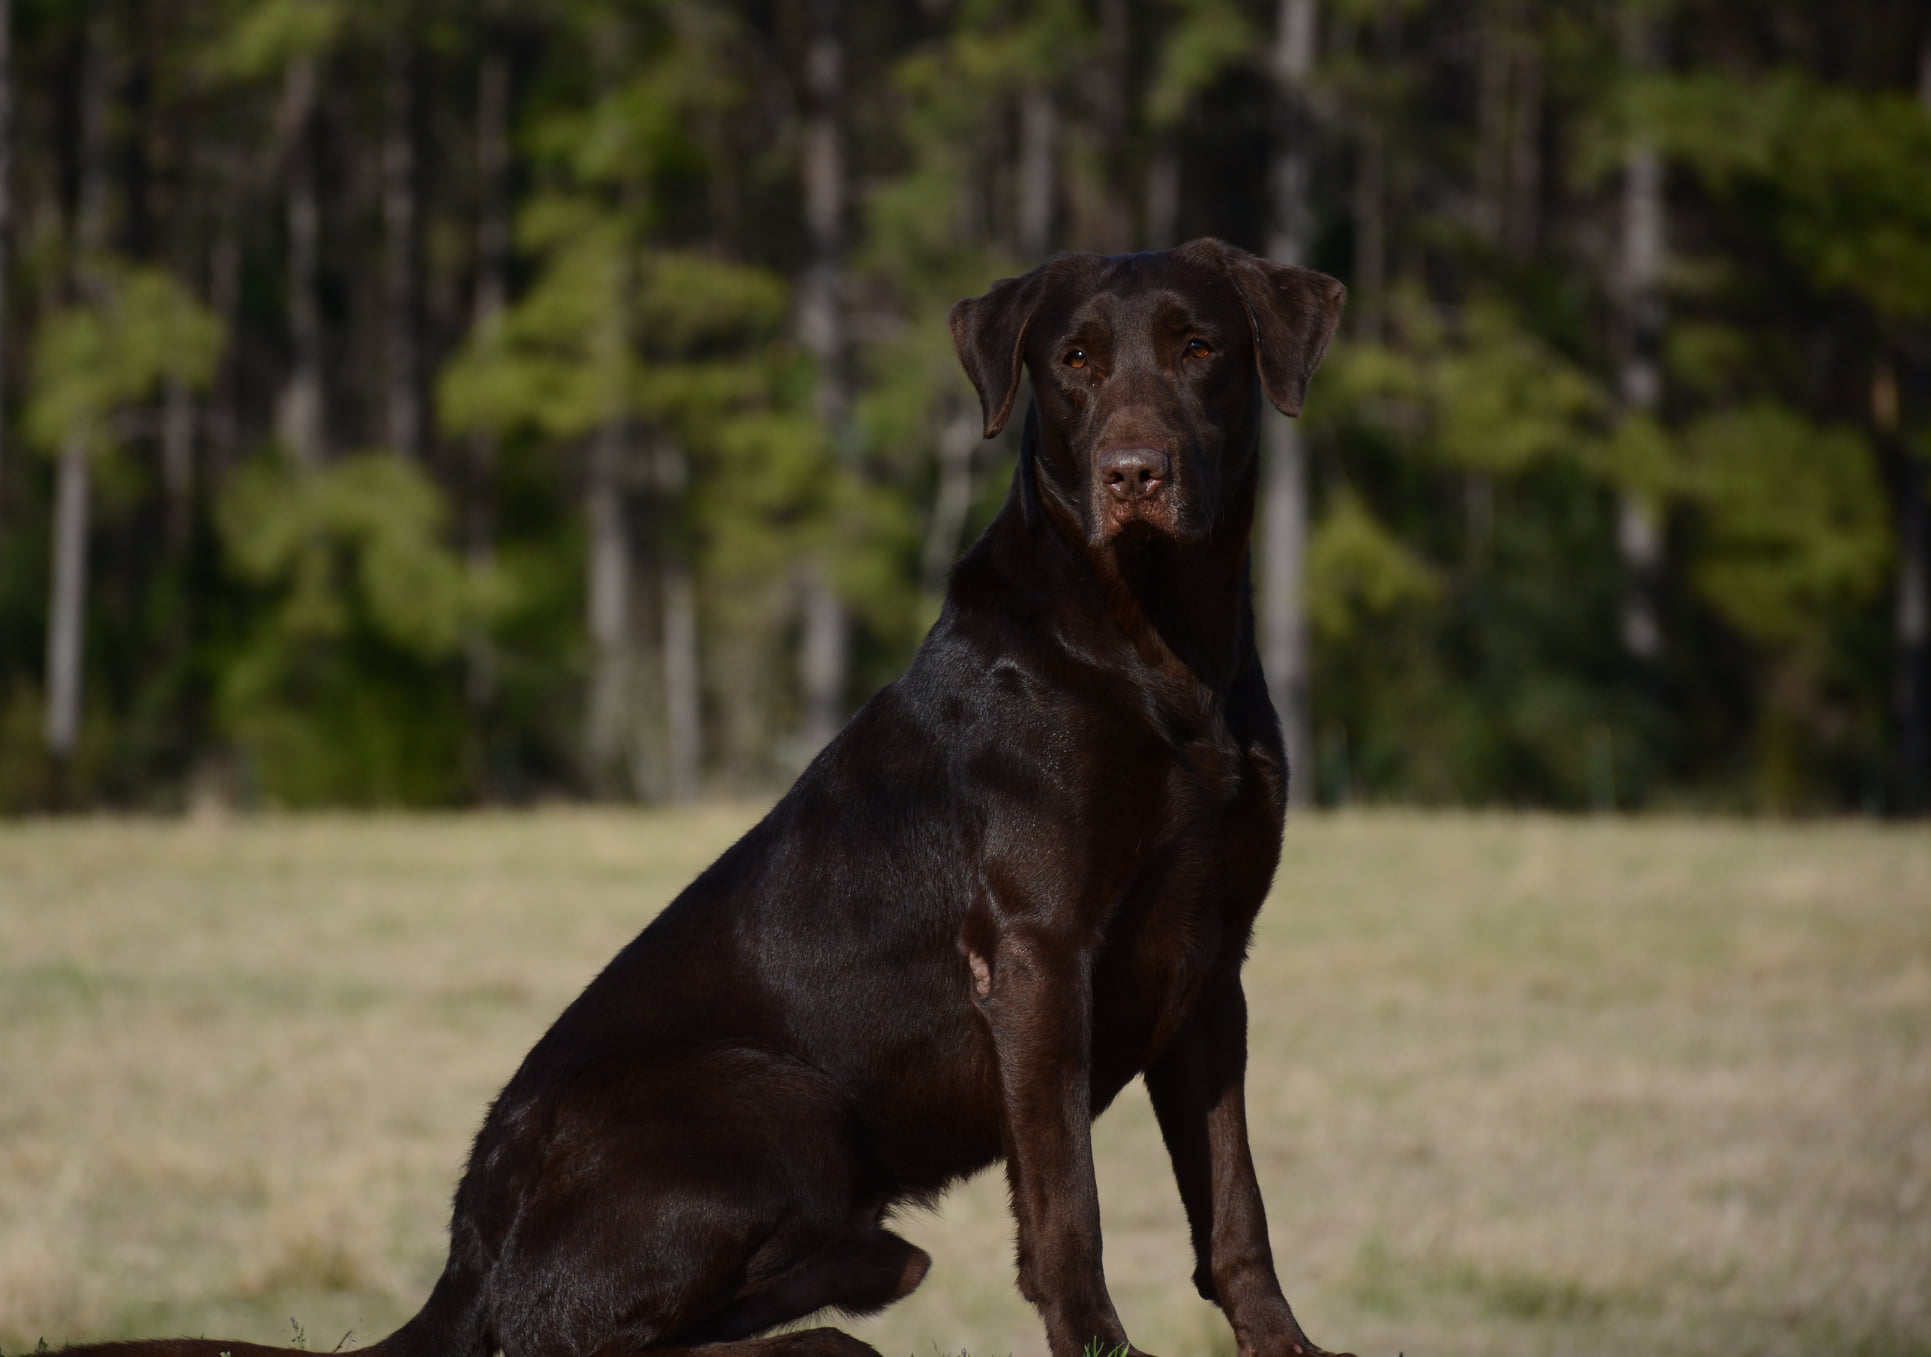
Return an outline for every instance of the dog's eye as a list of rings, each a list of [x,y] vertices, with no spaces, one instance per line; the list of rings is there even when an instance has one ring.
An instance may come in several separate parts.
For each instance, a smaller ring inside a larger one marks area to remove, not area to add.
[[[1193,358],[1203,358],[1209,356],[1214,352],[1211,346],[1201,339],[1192,339],[1186,346],[1186,354]]]
[[[1075,369],[1081,369],[1085,367],[1088,360],[1084,349],[1074,348],[1067,351],[1063,360],[1066,365]]]

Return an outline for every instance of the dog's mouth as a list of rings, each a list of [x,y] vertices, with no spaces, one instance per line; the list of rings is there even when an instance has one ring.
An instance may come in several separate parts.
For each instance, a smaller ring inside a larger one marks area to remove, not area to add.
[[[1112,541],[1124,534],[1148,534],[1186,540],[1191,538],[1185,506],[1185,496],[1176,483],[1174,458],[1163,449],[1151,446],[1114,446],[1102,450],[1094,457],[1093,518],[1101,545]]]
[[[1176,537],[1185,536],[1175,504],[1175,496],[1163,495],[1152,501],[1126,504],[1108,503],[1102,505],[1102,535],[1109,540],[1131,532]]]

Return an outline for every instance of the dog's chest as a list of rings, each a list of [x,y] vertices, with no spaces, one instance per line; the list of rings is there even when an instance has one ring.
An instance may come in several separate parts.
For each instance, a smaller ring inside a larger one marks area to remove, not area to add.
[[[1279,855],[1278,779],[1270,777],[1266,759],[1239,747],[1222,727],[1219,738],[1205,737],[1179,750],[1165,780],[1165,821],[1114,911],[1095,970],[1095,1092],[1106,1098],[1162,1051],[1191,1013],[1211,980],[1235,972]]]

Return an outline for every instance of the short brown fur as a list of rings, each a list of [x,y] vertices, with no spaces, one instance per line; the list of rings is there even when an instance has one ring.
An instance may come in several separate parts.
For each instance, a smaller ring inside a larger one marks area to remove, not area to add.
[[[420,1315],[367,1351],[389,1357],[574,1357],[700,1351],[711,1357],[862,1357],[872,1349],[832,1328],[758,1336],[823,1308],[866,1314],[916,1288],[930,1258],[887,1228],[892,1212],[1002,1158],[1011,1184],[1020,1289],[1040,1310],[1054,1357],[1129,1344],[1104,1283],[1089,1125],[1134,1075],[1144,1074],[1192,1231],[1198,1289],[1226,1312],[1243,1357],[1315,1354],[1277,1283],[1243,1110],[1247,1018],[1239,970],[1278,859],[1289,770],[1254,645],[1248,562],[1264,398],[1294,414],[1337,321],[1343,289],[1320,273],[1272,264],[1212,240],[1153,255],[1060,257],[953,309],[952,333],[993,435],[1008,421],[1024,366],[1035,392],[1007,505],[953,572],[944,611],[907,674],[868,703],[769,814],[625,948],[541,1038],[489,1111],[455,1198],[447,1267]],[[280,1350],[208,1339],[69,1348],[89,1357],[257,1357]]]

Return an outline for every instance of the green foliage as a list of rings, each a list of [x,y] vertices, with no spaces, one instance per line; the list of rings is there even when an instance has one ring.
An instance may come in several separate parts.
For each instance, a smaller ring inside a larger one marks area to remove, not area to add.
[[[223,538],[238,574],[251,583],[285,586],[280,625],[292,635],[325,639],[342,636],[364,619],[381,640],[429,659],[452,653],[459,639],[467,588],[460,564],[439,543],[445,513],[439,491],[426,476],[388,453],[372,453],[346,458],[313,475],[258,461],[240,470],[219,508]]]
[[[901,69],[901,76],[927,95],[937,94],[940,82],[964,81],[968,87],[984,91],[1013,91],[1029,83],[1058,83],[1077,62],[1089,55],[1094,35],[1092,17],[1075,0],[1045,0],[1041,3],[1017,3],[1013,0],[967,0],[945,42],[929,52],[915,54]]]
[[[1464,338],[1427,367],[1426,377],[1438,416],[1438,446],[1442,457],[1463,468],[1499,474],[1515,474],[1541,459],[1578,453],[1589,439],[1592,423],[1607,405],[1599,384],[1497,305],[1480,301],[1468,308]]]
[[[1362,423],[1460,469],[1499,475],[1518,475],[1545,459],[1583,456],[1598,438],[1607,403],[1599,381],[1554,349],[1499,300],[1483,296],[1464,308],[1458,327],[1450,329],[1425,299],[1408,292],[1393,299],[1402,332],[1396,342],[1347,344],[1322,372],[1322,407],[1311,417],[1324,424]]]
[[[686,252],[638,250],[621,227],[602,220],[581,203],[539,203],[537,225],[525,234],[545,247],[546,267],[523,300],[489,333],[477,334],[446,368],[440,387],[442,422],[454,433],[483,427],[502,434],[528,432],[559,441],[579,440],[610,420],[634,416],[699,435],[705,423],[758,402],[769,394],[766,364],[753,343],[773,344],[789,298],[783,281],[764,271]]]
[[[445,369],[438,394],[442,422],[452,433],[485,428],[500,434],[528,432],[559,442],[577,441],[608,421],[635,417],[703,441],[709,425],[768,397],[768,359],[787,318],[790,292],[780,275],[712,252],[646,243],[678,184],[708,171],[692,123],[728,110],[741,94],[720,60],[719,46],[728,35],[699,8],[665,7],[662,27],[639,33],[613,19],[593,20],[586,39],[603,47],[629,45],[639,67],[588,102],[547,111],[532,121],[524,139],[544,178],[518,214],[518,244],[537,263],[533,282],[501,322],[473,335]]]
[[[344,459],[316,473],[258,460],[238,472],[218,508],[221,533],[235,576],[262,596],[264,609],[227,670],[221,695],[222,716],[263,795],[284,804],[440,804],[458,798],[462,785],[463,716],[450,662],[482,602],[460,562],[441,542],[445,513],[441,494],[422,472],[383,452]]]
[[[343,27],[346,15],[341,0],[261,0],[241,7],[230,26],[206,54],[206,64],[214,75],[243,79],[257,79],[277,74],[290,62],[322,53],[335,40]]]
[[[1623,133],[1640,133],[1693,171],[1709,188],[1741,206],[1769,204],[1771,228],[1790,260],[1822,289],[1852,293],[1889,322],[1931,319],[1931,116],[1910,94],[1857,90],[1826,84],[1801,71],[1785,69],[1750,79],[1709,71],[1638,83],[1629,91]]]
[[[585,475],[618,448],[641,707],[659,702],[669,580],[695,584],[706,765],[748,783],[791,759],[801,570],[830,579],[856,623],[850,698],[898,673],[931,615],[933,566],[997,509],[1017,434],[958,456],[978,413],[945,326],[951,304],[1021,271],[1021,162],[1040,97],[1054,110],[1052,247],[1128,246],[1175,186],[1181,227],[1259,246],[1274,230],[1276,7],[1243,0],[967,0],[910,7],[847,6],[841,83],[851,410],[828,428],[820,372],[796,345],[793,282],[809,259],[804,10],[695,0],[556,0],[386,6],[371,0],[211,0],[149,25],[139,5],[82,11],[42,0],[18,9],[17,231],[8,265],[9,437],[43,454],[84,446],[93,461],[87,695],[80,749],[62,763],[38,753],[54,492],[47,455],[0,465],[0,804],[112,798],[167,805],[235,749],[255,791],[283,802],[426,802],[581,790],[581,698],[601,656],[585,633]],[[1305,138],[1310,262],[1354,285],[1356,299],[1301,424],[1310,473],[1305,592],[1323,795],[1567,804],[1886,805],[1896,724],[1895,519],[1931,446],[1931,117],[1911,83],[1924,25],[1902,7],[1849,7],[1826,28],[1800,5],[1320,0]],[[338,451],[387,439],[391,370],[392,59],[418,60],[424,364],[438,431],[420,466]],[[287,172],[309,150],[321,193],[318,286],[327,446],[308,475],[263,458],[282,430],[294,331]],[[1621,270],[1626,159],[1640,143],[1667,163],[1658,403],[1633,410],[1617,394],[1633,343]],[[483,263],[479,98],[485,69],[507,70],[510,244],[502,307],[458,334]],[[1640,660],[1619,639],[1633,580],[1618,540],[1618,505],[1633,496],[1661,525],[1660,655]],[[98,225],[125,257],[76,257],[89,53],[105,59]],[[1625,18],[1658,24],[1661,74],[1625,59]],[[322,95],[305,128],[289,124],[292,67],[309,62]]]
[[[32,359],[34,382],[23,423],[28,439],[45,450],[55,451],[70,438],[100,452],[122,442],[118,418],[169,380],[197,389],[210,380],[224,344],[220,321],[171,275],[155,268],[131,266],[109,258],[90,267],[92,300],[67,307],[48,316],[36,334]]]
[[[1344,489],[1333,497],[1310,539],[1306,563],[1306,601],[1310,623],[1324,639],[1340,642],[1351,638],[1362,621],[1371,621],[1408,604],[1426,604],[1439,598],[1442,586],[1425,565],[1374,517],[1357,495]]]
[[[1146,98],[1146,119],[1155,128],[1170,127],[1182,118],[1191,104],[1232,66],[1250,60],[1265,42],[1248,16],[1233,0],[1170,0],[1177,17],[1161,44],[1156,72]]]
[[[1684,489],[1687,500],[1701,511],[1705,540],[1692,576],[1699,592],[1738,631],[1756,641],[1789,647],[1817,645],[1828,636],[1828,622],[1878,598],[1892,561],[1892,534],[1878,467],[1869,444],[1851,428],[1818,426],[1785,407],[1767,401],[1707,415],[1683,431]]]

